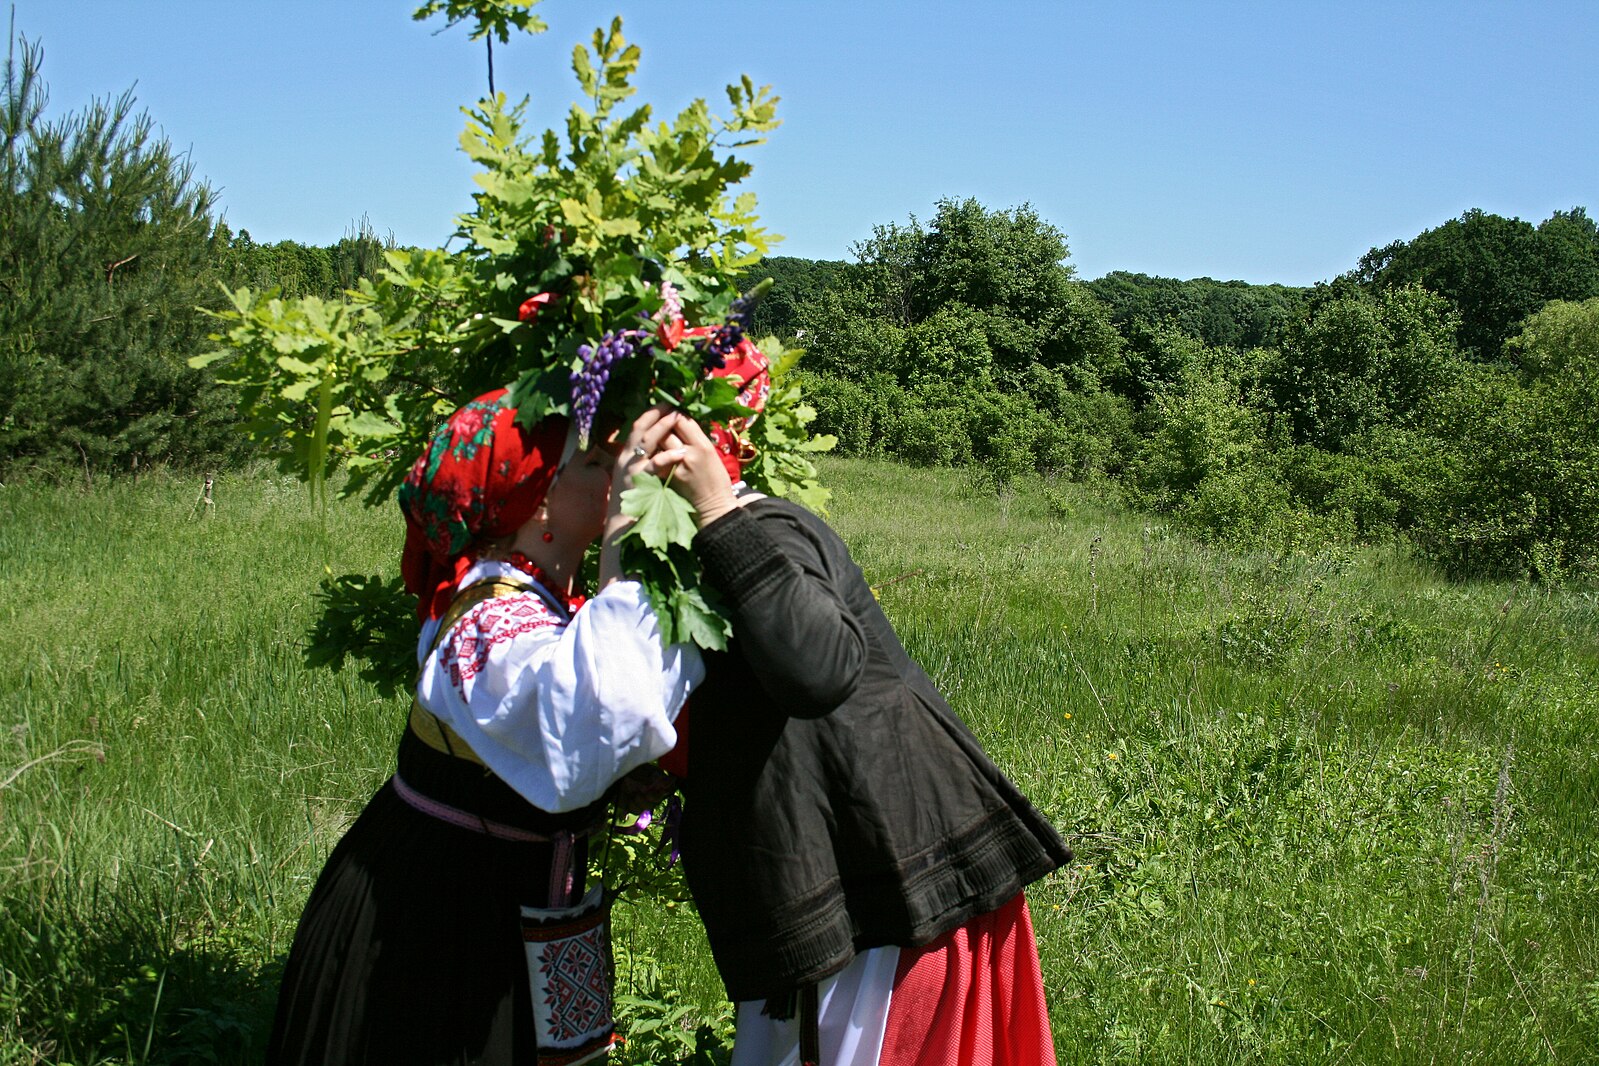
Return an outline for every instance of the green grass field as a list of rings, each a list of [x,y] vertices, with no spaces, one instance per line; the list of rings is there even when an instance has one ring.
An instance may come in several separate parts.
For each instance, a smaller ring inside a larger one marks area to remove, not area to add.
[[[1203,547],[1077,486],[1026,483],[998,498],[956,473],[835,460],[824,471],[836,494],[832,515],[911,649],[1007,770],[1073,840],[1077,861],[1029,891],[1062,1063],[1581,1063],[1599,1061],[1599,601],[1592,591],[1445,583],[1394,549],[1249,556]],[[307,669],[302,662],[323,572],[395,573],[401,532],[396,512],[337,502],[321,514],[296,483],[259,473],[218,478],[213,511],[197,506],[198,480],[159,476],[112,486],[9,485],[0,496],[0,1063],[256,1062],[298,912],[327,851],[388,771],[406,705],[356,675]],[[689,908],[631,905],[618,913],[627,987],[712,1018],[720,989]]]

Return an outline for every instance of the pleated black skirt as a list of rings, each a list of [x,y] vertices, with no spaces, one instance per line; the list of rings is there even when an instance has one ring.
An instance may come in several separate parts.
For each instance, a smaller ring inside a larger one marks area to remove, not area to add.
[[[297,930],[282,984],[266,1060],[273,1066],[409,1066],[506,1066],[534,1061],[536,1042],[519,908],[565,905],[582,894],[586,847],[580,835],[571,859],[575,875],[568,898],[552,897],[551,870],[557,851],[552,842],[509,840],[450,824],[414,808],[401,798],[393,778],[379,790],[334,850],[314,887]],[[411,790],[499,823],[546,834],[588,828],[600,817],[597,807],[559,817],[537,810],[479,767],[439,754],[408,734],[401,746],[399,772]]]

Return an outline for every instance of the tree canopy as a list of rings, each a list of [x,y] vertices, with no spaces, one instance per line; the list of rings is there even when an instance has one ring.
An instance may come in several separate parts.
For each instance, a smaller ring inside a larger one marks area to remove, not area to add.
[[[1581,300],[1599,294],[1599,228],[1582,207],[1556,212],[1536,227],[1527,222],[1474,209],[1408,241],[1397,241],[1366,253],[1351,276],[1376,291],[1418,284],[1450,301],[1460,315],[1456,335],[1461,349],[1482,361],[1494,360],[1521,321],[1551,300]]]

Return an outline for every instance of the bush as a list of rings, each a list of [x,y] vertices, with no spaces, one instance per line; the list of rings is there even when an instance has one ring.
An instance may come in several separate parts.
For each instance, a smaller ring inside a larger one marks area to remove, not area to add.
[[[1274,468],[1262,465],[1215,472],[1205,477],[1176,507],[1175,514],[1181,525],[1204,539],[1235,547],[1247,547],[1269,543],[1292,548],[1302,542],[1312,523],[1308,514],[1295,507],[1288,489]]]
[[[1312,513],[1330,520],[1333,525],[1347,529],[1357,540],[1375,540],[1394,531],[1401,504],[1388,495],[1382,484],[1384,472],[1376,462],[1361,456],[1326,452],[1309,445],[1290,449],[1283,457],[1283,476],[1295,503]]]
[[[1154,429],[1132,471],[1134,487],[1143,502],[1161,511],[1174,509],[1209,478],[1227,474],[1256,462],[1265,450],[1265,422],[1260,413],[1245,404],[1236,387],[1219,368],[1190,367],[1180,385],[1157,392],[1154,402]]]
[[[963,465],[971,461],[973,453],[972,441],[967,435],[959,411],[946,408],[926,408],[907,403],[891,416],[885,429],[884,446],[888,453],[911,464],[925,466],[946,466]]]
[[[816,434],[831,434],[838,438],[837,451],[842,454],[860,456],[881,453],[890,411],[901,391],[891,377],[880,375],[861,383],[831,374],[800,371],[797,375],[806,400],[816,409],[817,417],[810,427]]]
[[[1505,369],[1475,368],[1439,400],[1435,414],[1437,458],[1429,492],[1419,507],[1413,537],[1423,552],[1456,576],[1524,575],[1551,582],[1599,572],[1599,414],[1592,401],[1599,375],[1570,366],[1565,373],[1524,384]]]

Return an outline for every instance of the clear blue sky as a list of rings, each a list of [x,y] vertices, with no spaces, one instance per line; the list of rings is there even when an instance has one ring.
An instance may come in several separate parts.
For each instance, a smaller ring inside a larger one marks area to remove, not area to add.
[[[1119,269],[1162,275],[1308,284],[1344,272],[1370,247],[1409,237],[1473,207],[1537,222],[1556,209],[1599,204],[1599,2],[1095,2],[1013,3],[649,0],[549,0],[540,8],[553,30],[495,50],[498,88],[532,98],[538,129],[558,124],[573,96],[570,47],[616,11],[643,50],[639,97],[670,113],[697,95],[726,103],[720,88],[743,72],[777,89],[784,125],[750,155],[764,222],[787,237],[778,253],[840,259],[878,223],[929,216],[938,197],[975,197],[993,209],[1027,202],[1067,234],[1073,263],[1084,278]],[[331,243],[363,214],[403,243],[441,244],[470,199],[472,167],[456,148],[463,105],[486,89],[482,44],[411,20],[409,0],[16,0],[17,32],[44,42],[53,113],[127,88],[220,192],[228,221],[261,239]]]

